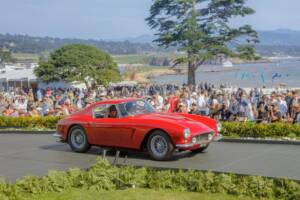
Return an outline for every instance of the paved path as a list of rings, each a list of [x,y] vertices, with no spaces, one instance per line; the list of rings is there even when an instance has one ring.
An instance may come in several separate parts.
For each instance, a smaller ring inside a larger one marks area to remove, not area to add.
[[[128,152],[128,158],[127,163],[131,165],[160,167],[208,170],[224,172],[232,172],[242,174],[248,174],[275,177],[285,177],[297,180],[300,180],[300,146],[292,145],[244,144],[236,143],[214,143],[209,148],[207,153],[199,154],[193,154],[188,152],[180,153],[176,153],[174,161],[162,162],[151,161],[146,154],[133,152]],[[54,138],[50,135],[0,134],[0,176],[5,177],[8,181],[12,181],[25,175],[45,175],[50,169],[62,170],[74,167],[87,168],[95,162],[97,156],[101,155],[101,148],[92,148],[87,154],[79,154],[71,152],[68,145],[56,143]],[[113,155],[108,154],[108,158],[111,162],[114,158]],[[120,162],[122,163],[124,159],[121,157]]]

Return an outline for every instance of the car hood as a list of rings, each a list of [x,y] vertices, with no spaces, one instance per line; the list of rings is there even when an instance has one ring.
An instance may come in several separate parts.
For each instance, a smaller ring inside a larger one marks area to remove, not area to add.
[[[140,115],[135,117],[151,122],[152,121],[158,122],[157,121],[165,122],[170,124],[174,124],[174,126],[180,126],[183,128],[189,128],[191,132],[191,133],[195,134],[208,133],[206,132],[211,132],[215,131],[203,123],[200,122],[190,118],[186,117],[173,113],[149,113],[151,114]],[[157,125],[159,124],[154,124]]]

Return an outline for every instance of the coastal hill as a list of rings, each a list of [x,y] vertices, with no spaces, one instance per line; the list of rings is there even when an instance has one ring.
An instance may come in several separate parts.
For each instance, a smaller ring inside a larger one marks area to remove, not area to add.
[[[287,29],[277,29],[279,30],[267,31],[258,31],[258,33],[260,40],[260,44],[263,45],[277,45],[296,46],[300,46],[300,31],[296,31]],[[155,38],[155,36],[151,35],[141,35],[141,36],[129,38],[123,38],[116,40],[111,40],[114,41],[127,41],[135,43],[151,43]]]
[[[45,52],[49,52],[62,46],[63,45],[74,43],[80,43],[93,45],[103,49],[111,54],[136,54],[148,52],[173,52],[175,49],[165,49],[158,47],[152,42],[155,38],[153,35],[143,35],[136,37],[106,40],[88,39],[56,38],[48,37],[40,37],[16,34],[0,34],[0,48],[5,48],[15,53],[24,53],[39,54]],[[281,29],[280,30],[268,31],[258,31],[260,42],[256,47],[258,53],[264,56],[300,56],[300,31],[296,31]]]

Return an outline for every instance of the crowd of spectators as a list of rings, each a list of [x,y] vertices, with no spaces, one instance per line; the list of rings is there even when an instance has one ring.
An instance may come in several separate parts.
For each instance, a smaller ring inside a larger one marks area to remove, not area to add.
[[[189,86],[185,85],[179,86],[170,84],[164,85],[156,85],[152,84],[131,86],[113,86],[84,89],[68,88],[69,89],[50,88],[34,90],[30,88],[10,88],[8,92],[0,92],[0,116],[9,116],[13,117],[24,116],[58,116],[69,115],[97,101],[109,99],[126,98],[130,97],[137,98],[146,98],[159,112],[177,112],[201,115],[206,115],[222,121],[251,121],[259,123],[286,122],[300,123],[300,98],[298,92],[290,90],[280,91],[273,91],[266,94],[260,89],[254,88],[248,91],[240,88],[234,89],[226,89],[222,87],[214,87],[212,84],[202,83],[196,86]]]

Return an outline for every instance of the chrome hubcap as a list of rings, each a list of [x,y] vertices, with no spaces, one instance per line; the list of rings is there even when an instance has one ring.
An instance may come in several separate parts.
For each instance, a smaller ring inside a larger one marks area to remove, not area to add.
[[[76,147],[77,148],[82,148],[84,146],[85,142],[85,136],[83,131],[79,129],[78,130],[74,130],[72,134],[71,135],[71,139],[72,145]]]
[[[154,154],[158,156],[163,156],[167,151],[167,142],[164,137],[157,135],[159,136],[154,136],[151,141],[151,149]]]
[[[75,140],[77,144],[81,144],[83,141],[83,136],[80,134],[79,134],[75,136]]]

